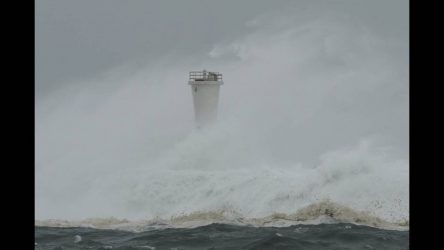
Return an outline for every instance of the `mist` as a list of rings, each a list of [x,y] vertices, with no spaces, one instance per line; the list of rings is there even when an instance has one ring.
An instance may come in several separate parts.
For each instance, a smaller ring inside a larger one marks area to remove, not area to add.
[[[336,4],[321,1],[314,3],[303,2],[290,8],[263,10],[242,23],[242,32],[234,32],[191,53],[180,53],[166,50],[143,63],[128,59],[86,77],[62,81],[56,88],[46,84],[42,89],[54,88],[49,92],[37,96],[35,129],[36,143],[36,219],[77,219],[112,216],[133,219],[161,217],[165,218],[180,214],[229,208],[249,217],[262,216],[277,212],[289,213],[319,200],[330,199],[353,208],[367,211],[388,220],[397,220],[408,217],[408,94],[408,27],[398,25],[399,20],[388,12],[385,25],[367,16],[366,11],[376,11],[367,5],[340,1]],[[191,91],[188,81],[188,72],[202,69],[222,72],[224,81],[220,92],[218,122],[205,130],[195,130]],[[398,7],[391,2],[390,11]]]

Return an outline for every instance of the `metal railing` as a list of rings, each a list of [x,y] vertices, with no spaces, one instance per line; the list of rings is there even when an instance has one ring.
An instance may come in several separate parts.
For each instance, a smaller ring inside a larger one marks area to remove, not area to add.
[[[222,74],[218,72],[200,71],[191,71],[189,74],[189,80],[192,81],[222,81]]]

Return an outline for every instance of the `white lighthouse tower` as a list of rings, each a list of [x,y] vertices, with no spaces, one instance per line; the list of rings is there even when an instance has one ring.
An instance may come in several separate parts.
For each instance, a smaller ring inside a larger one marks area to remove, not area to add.
[[[189,83],[191,86],[194,106],[194,110],[196,125],[199,128],[205,127],[215,121],[217,117],[217,113],[219,94],[219,88],[223,83],[222,78],[222,74],[215,72],[211,72],[204,70],[202,71],[194,71],[190,72],[189,79]]]

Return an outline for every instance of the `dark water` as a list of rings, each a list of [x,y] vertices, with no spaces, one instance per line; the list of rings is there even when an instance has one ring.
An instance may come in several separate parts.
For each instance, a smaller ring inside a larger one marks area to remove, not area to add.
[[[384,230],[363,226],[347,224],[302,225],[287,227],[258,227],[238,226],[219,224],[210,225],[189,229],[167,229],[147,231],[138,233],[114,230],[102,230],[87,228],[67,228],[35,227],[35,249],[172,249],[311,249],[327,249],[331,250],[360,249],[409,249],[409,231],[401,231]],[[75,239],[79,240],[81,236],[81,241],[74,243]]]

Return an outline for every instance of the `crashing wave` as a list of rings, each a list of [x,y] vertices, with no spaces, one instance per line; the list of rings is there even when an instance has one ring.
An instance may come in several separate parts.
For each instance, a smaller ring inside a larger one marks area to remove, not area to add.
[[[191,228],[215,223],[219,223],[260,227],[280,227],[304,224],[347,223],[369,226],[383,229],[398,230],[409,230],[409,221],[406,219],[394,222],[390,222],[365,212],[355,210],[335,202],[329,200],[325,200],[302,208],[291,214],[281,213],[274,213],[268,216],[259,218],[248,218],[231,209],[223,209],[212,211],[198,211],[187,214],[175,216],[168,219],[156,218],[148,220],[137,220],[133,221],[111,217],[107,218],[91,218],[77,221],[50,219],[48,220],[35,220],[35,226],[58,227],[89,227],[99,229],[114,229],[139,232],[148,230],[168,228]]]

